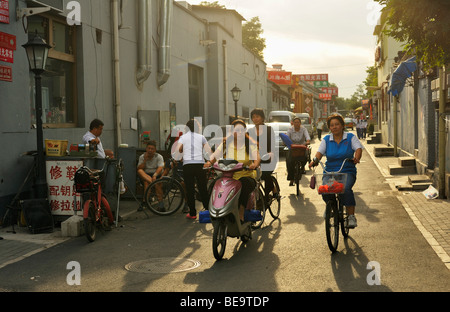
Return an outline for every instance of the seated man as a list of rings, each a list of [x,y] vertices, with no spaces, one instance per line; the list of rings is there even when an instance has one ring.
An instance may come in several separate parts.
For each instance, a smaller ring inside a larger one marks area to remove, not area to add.
[[[144,189],[147,189],[148,186],[158,178],[160,177],[163,171],[164,165],[164,159],[160,154],[156,153],[156,141],[150,141],[146,147],[146,152],[139,157],[137,168],[137,172],[144,185]]]
[[[103,131],[104,124],[101,120],[97,119],[95,119],[90,123],[90,127],[89,131],[87,131],[83,137],[83,143],[93,145],[95,146],[95,150],[97,150],[99,159],[100,158],[104,158],[108,157],[110,158],[114,158],[114,154],[113,151],[108,149],[104,150],[100,137]]]

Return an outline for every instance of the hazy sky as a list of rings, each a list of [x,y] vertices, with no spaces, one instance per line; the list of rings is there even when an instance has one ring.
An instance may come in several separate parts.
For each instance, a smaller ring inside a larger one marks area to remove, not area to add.
[[[339,97],[349,98],[356,91],[357,85],[361,84],[367,76],[366,67],[374,65],[375,39],[373,32],[378,17],[379,7],[373,0],[322,0],[318,1],[300,0],[218,0],[220,4],[237,11],[248,21],[257,15],[261,22],[267,47],[264,51],[264,60],[270,68],[274,64],[283,64],[283,69],[298,74],[329,74],[329,81],[336,84],[339,88]],[[199,4],[203,0],[187,0],[191,4]]]

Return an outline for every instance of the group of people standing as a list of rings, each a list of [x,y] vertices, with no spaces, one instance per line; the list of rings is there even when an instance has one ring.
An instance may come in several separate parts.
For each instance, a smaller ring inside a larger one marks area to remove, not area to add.
[[[278,162],[278,153],[272,153],[275,132],[271,127],[265,125],[265,117],[263,109],[256,109],[251,112],[251,119],[255,126],[248,130],[246,123],[240,119],[234,120],[232,124],[232,133],[227,134],[220,145],[213,151],[202,133],[202,126],[195,118],[187,122],[187,133],[183,134],[173,145],[172,152],[177,153],[182,161],[183,176],[187,195],[187,202],[189,213],[185,216],[190,219],[197,219],[197,214],[195,207],[195,184],[198,188],[204,209],[208,209],[209,201],[207,187],[207,178],[204,168],[209,168],[221,158],[234,159],[251,169],[260,167],[266,195],[272,192],[274,197],[278,197],[274,189],[271,176]],[[337,171],[345,159],[352,158],[353,162],[347,162],[342,171],[348,175],[345,192],[342,196],[343,203],[347,208],[349,216],[349,227],[357,227],[354,215],[356,203],[352,188],[356,180],[356,165],[360,162],[363,147],[359,140],[361,137],[358,130],[358,137],[346,131],[345,123],[343,117],[337,113],[328,117],[326,125],[330,133],[325,135],[313,160],[309,163],[309,167],[317,166],[322,157],[326,156],[325,171]],[[156,152],[156,141],[150,141],[147,146],[145,153],[140,156],[137,167],[137,172],[145,187],[163,175],[166,166],[162,156]],[[236,172],[233,177],[242,183],[242,190],[239,198],[240,216],[243,222],[245,209],[250,194],[256,187],[256,172],[252,170]],[[294,144],[310,144],[310,138],[306,129],[302,127],[300,118],[295,118],[287,134]],[[91,124],[91,130],[84,136],[88,142],[96,143],[99,149],[104,150],[99,139],[104,123],[97,123]],[[288,152],[287,159],[287,179],[291,181],[293,172],[292,163]],[[322,195],[325,202],[329,200],[329,195]],[[205,162],[204,150],[210,157]],[[106,155],[110,151],[101,153]]]
[[[359,139],[366,139],[367,132],[367,128],[368,124],[366,119],[365,118],[361,118],[358,116],[355,121],[356,126],[356,130],[358,138]]]

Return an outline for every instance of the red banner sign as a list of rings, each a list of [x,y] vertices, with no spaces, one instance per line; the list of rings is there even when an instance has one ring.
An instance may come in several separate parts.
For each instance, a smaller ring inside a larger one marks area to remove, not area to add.
[[[328,81],[328,74],[304,74],[300,75],[295,75],[299,80],[306,81]]]
[[[0,47],[12,50],[16,50],[16,36],[1,32],[0,33]]]
[[[332,95],[327,93],[321,93],[320,95],[319,93],[319,98],[323,100],[332,100]]]
[[[331,94],[333,96],[338,96],[338,88],[336,87],[328,87],[326,88],[321,88],[322,92],[325,93]]]
[[[12,68],[8,66],[2,65],[0,65],[0,79],[1,81],[5,81],[12,82]]]
[[[4,23],[9,24],[9,0],[0,0],[0,23]]]
[[[291,72],[277,71],[268,71],[268,79],[273,82],[280,85],[290,85],[291,83],[292,78],[292,74]]]

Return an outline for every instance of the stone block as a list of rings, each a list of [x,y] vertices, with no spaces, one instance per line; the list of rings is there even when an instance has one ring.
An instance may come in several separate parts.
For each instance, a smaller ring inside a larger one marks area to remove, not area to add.
[[[414,165],[414,167],[404,167],[396,165],[389,165],[388,167],[390,176],[391,175],[397,175],[408,174],[412,174],[416,173],[416,169]]]
[[[61,235],[64,237],[77,237],[82,235],[83,233],[83,217],[81,216],[73,216],[61,223]]]

